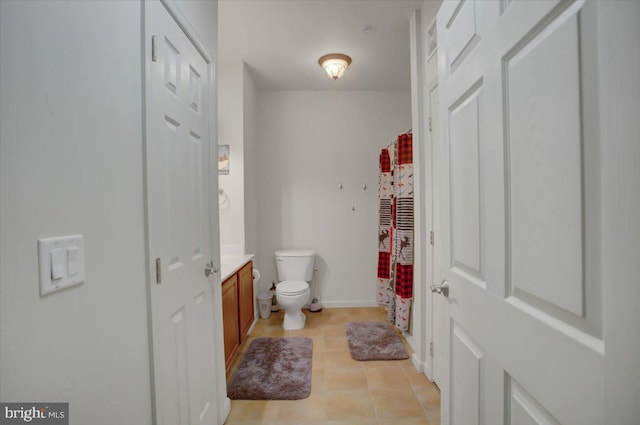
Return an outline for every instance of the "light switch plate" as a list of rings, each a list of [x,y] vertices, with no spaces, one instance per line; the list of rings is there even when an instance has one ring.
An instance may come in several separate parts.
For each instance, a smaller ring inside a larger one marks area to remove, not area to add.
[[[43,296],[70,287],[82,284],[85,281],[83,238],[82,234],[62,237],[43,239],[38,240],[38,247],[40,286],[40,295]],[[52,274],[57,276],[62,273],[61,279],[52,279]],[[52,262],[52,258],[56,259],[55,269]]]

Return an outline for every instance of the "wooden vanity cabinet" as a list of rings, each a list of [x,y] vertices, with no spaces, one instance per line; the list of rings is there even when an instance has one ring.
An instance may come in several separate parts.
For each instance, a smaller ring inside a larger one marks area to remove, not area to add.
[[[254,319],[254,307],[253,284],[253,277],[252,262],[248,262],[238,273],[239,315],[239,328],[241,341],[244,339]]]
[[[223,320],[225,362],[226,368],[232,362],[254,319],[253,273],[252,262],[250,261],[222,282],[222,290]]]
[[[239,321],[238,308],[238,284],[237,275],[234,274],[222,283],[222,298],[223,318],[224,340],[225,365],[228,366],[236,353],[240,345]]]

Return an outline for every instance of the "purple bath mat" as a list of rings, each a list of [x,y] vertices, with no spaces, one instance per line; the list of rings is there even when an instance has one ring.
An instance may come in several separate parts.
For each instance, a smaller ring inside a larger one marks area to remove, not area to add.
[[[256,338],[249,346],[228,387],[228,398],[239,400],[297,400],[309,397],[311,390],[311,377],[313,341],[309,338]]]
[[[351,322],[346,324],[346,330],[348,343],[350,350],[351,357],[356,360],[400,360],[410,358],[400,338],[390,324],[381,322]]]

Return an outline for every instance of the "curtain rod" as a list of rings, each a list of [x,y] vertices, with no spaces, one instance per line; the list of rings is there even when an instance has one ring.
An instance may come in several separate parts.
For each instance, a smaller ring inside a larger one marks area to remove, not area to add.
[[[388,149],[397,141],[395,140],[392,141],[388,144],[387,149]],[[404,133],[401,134],[412,134],[412,128],[409,129]]]

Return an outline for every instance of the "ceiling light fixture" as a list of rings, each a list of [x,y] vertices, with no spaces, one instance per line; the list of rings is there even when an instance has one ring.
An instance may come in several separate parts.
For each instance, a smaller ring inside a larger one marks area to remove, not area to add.
[[[347,67],[351,64],[352,60],[350,57],[344,54],[332,53],[333,54],[328,54],[321,57],[318,62],[326,71],[330,78],[336,80],[341,77],[344,73]]]

